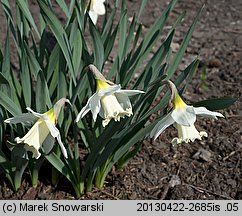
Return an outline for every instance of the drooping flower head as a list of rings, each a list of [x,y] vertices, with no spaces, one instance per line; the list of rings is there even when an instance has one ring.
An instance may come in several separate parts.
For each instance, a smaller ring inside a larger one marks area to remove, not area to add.
[[[137,94],[144,93],[143,91],[137,90],[122,90],[120,85],[117,85],[105,79],[103,76],[97,69],[94,65],[89,65],[89,69],[93,72],[96,80],[96,91],[88,100],[86,105],[82,109],[77,116],[76,121],[77,122],[82,118],[91,110],[93,117],[93,119],[95,122],[98,114],[105,120],[101,121],[104,128],[113,118],[115,121],[119,121],[126,116],[130,117],[133,114],[132,109],[132,105],[128,97]]]
[[[29,107],[25,108],[31,113],[25,113],[5,120],[4,122],[12,124],[23,123],[35,122],[34,124],[25,136],[21,138],[17,137],[16,136],[15,140],[18,144],[22,143],[27,151],[31,151],[37,160],[42,154],[38,151],[42,147],[47,155],[53,147],[56,137],[61,149],[63,154],[67,159],[67,152],[61,140],[60,132],[56,127],[57,121],[60,111],[61,107],[66,103],[64,102],[70,103],[68,99],[63,98],[56,102],[53,108],[46,112],[47,113],[42,114],[35,112]]]
[[[106,11],[105,9],[105,5],[104,4],[105,0],[91,0],[87,1],[86,7],[87,9],[90,3],[90,7],[88,12],[91,19],[94,24],[98,23],[97,22],[98,16],[100,15],[104,15]]]
[[[169,126],[173,124],[177,128],[178,132],[178,137],[172,139],[171,144],[178,144],[183,142],[187,143],[196,139],[201,140],[203,136],[207,137],[207,133],[204,131],[199,132],[195,127],[194,124],[196,120],[196,116],[198,115],[212,118],[217,119],[217,117],[223,117],[222,113],[210,111],[204,107],[195,107],[187,105],[182,99],[178,93],[176,87],[171,81],[167,81],[172,93],[172,99],[173,109],[157,123],[149,135],[155,139]]]

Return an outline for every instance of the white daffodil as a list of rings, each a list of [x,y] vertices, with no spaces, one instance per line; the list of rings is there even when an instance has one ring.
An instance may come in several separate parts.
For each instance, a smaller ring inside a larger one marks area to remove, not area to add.
[[[91,19],[94,24],[98,23],[97,22],[98,16],[100,15],[104,15],[106,11],[105,9],[105,5],[104,4],[105,0],[91,0],[91,3],[90,1],[87,1],[87,7],[89,6],[89,2],[90,2],[90,7],[88,12]]]
[[[174,93],[173,103],[174,107],[172,111],[169,113],[161,120],[157,123],[151,132],[150,136],[155,138],[153,139],[155,139],[169,126],[173,124],[177,128],[178,132],[178,138],[174,138],[171,142],[173,143],[171,144],[178,144],[183,142],[187,143],[191,141],[193,142],[196,138],[197,139],[201,140],[202,137],[207,137],[207,133],[203,131],[199,132],[195,127],[194,124],[196,120],[196,116],[198,115],[212,118],[217,119],[217,117],[224,117],[221,113],[217,112],[210,111],[204,107],[195,107],[187,105],[182,99],[179,95],[174,84],[169,81],[169,85],[170,85],[172,90]]]
[[[38,113],[33,111],[30,107],[25,108],[31,113],[25,113],[18,116],[7,119],[3,122],[12,124],[23,123],[35,122],[35,123],[25,136],[21,138],[18,137],[14,139],[18,144],[20,143],[24,144],[24,148],[28,151],[32,151],[34,157],[37,159],[39,158],[41,154],[38,150],[42,147],[47,155],[53,147],[56,137],[61,149],[63,154],[67,159],[67,152],[61,140],[60,132],[56,127],[57,120],[60,112],[61,107],[67,102],[70,103],[68,99],[62,98],[56,103],[52,109],[43,114]]]
[[[89,68],[94,74],[96,78],[96,91],[88,100],[86,105],[82,109],[77,116],[76,121],[77,122],[82,118],[91,110],[93,117],[93,119],[95,122],[98,114],[105,120],[101,121],[104,128],[113,118],[116,121],[120,121],[120,118],[124,118],[126,116],[130,117],[133,113],[132,110],[132,106],[128,96],[144,93],[145,92],[138,90],[122,90],[120,85],[116,85],[105,79],[99,71],[97,71],[96,67],[90,64]]]

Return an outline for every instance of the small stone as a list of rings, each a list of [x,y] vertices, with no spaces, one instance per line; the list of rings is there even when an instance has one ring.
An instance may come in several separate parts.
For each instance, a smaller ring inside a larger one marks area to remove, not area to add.
[[[170,179],[169,183],[172,188],[177,185],[180,185],[181,184],[181,180],[179,176],[178,175],[174,175],[171,177],[171,181]]]
[[[218,59],[211,59],[209,62],[209,67],[213,68],[217,68],[221,67],[222,64],[220,60]]]
[[[197,160],[201,159],[207,162],[211,161],[211,154],[208,150],[201,148],[192,156],[192,158]]]
[[[135,192],[133,192],[127,197],[131,200],[135,200],[137,197],[137,193]]]

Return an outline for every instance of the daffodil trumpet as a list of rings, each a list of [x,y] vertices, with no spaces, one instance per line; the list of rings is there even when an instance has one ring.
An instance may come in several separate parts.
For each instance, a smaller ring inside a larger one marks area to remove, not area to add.
[[[20,143],[24,144],[24,148],[28,151],[32,152],[34,157],[37,159],[41,156],[40,149],[41,147],[47,155],[53,147],[55,142],[55,137],[58,143],[65,158],[67,158],[67,152],[65,148],[63,142],[62,144],[60,133],[56,126],[61,107],[63,107],[66,102],[70,104],[69,100],[65,98],[62,98],[58,101],[57,101],[53,108],[43,114],[35,112],[29,107],[25,108],[30,112],[26,113],[4,120],[6,121],[3,122],[13,124],[22,123],[26,123],[35,122],[34,124],[25,136],[21,138],[17,137],[16,136],[15,140],[19,145]]]
[[[173,124],[178,131],[178,137],[172,139],[171,144],[178,144],[183,142],[187,143],[196,139],[200,140],[204,137],[207,137],[207,133],[204,131],[199,132],[196,128],[194,124],[196,120],[196,115],[200,116],[207,117],[215,119],[218,117],[225,117],[220,113],[211,111],[204,107],[194,107],[186,104],[179,95],[175,85],[169,80],[165,82],[169,87],[171,91],[171,102],[173,106],[172,110],[157,123],[150,133],[150,137],[152,137],[155,139],[168,127]]]
[[[120,85],[117,85],[106,79],[98,70],[94,65],[89,65],[89,69],[93,74],[95,78],[96,82],[96,92],[88,99],[87,103],[81,110],[77,116],[76,121],[77,122],[82,118],[90,111],[92,112],[94,122],[96,121],[98,113],[103,120],[102,123],[103,127],[107,126],[111,120],[118,121],[126,116],[130,117],[133,113],[132,110],[132,106],[129,97],[138,94],[145,92],[138,90],[123,90]]]

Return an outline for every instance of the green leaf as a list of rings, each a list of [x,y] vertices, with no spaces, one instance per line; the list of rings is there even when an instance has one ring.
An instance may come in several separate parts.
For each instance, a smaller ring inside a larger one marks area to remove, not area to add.
[[[70,37],[70,42],[72,45],[72,57],[73,61],[74,69],[76,73],[75,75],[77,75],[81,63],[82,47],[83,45],[82,40],[82,36],[78,28],[78,25],[77,20],[75,20],[72,25],[72,27]]]
[[[56,1],[59,5],[61,9],[62,9],[66,16],[67,17],[71,16],[70,15],[68,8],[64,0],[56,0]]]
[[[24,43],[24,47],[26,51],[27,58],[29,66],[31,71],[34,76],[35,80],[36,80],[38,73],[41,69],[41,68],[37,60],[32,52],[26,43],[25,41]]]
[[[89,22],[91,37],[92,35],[93,46],[94,60],[94,64],[100,72],[101,70],[102,72],[102,68],[104,63],[104,49],[100,33],[99,33],[94,25],[91,20],[92,19],[88,19],[91,21]]]
[[[193,33],[195,29],[196,24],[198,20],[199,16],[201,13],[204,7],[202,7],[198,13],[193,21],[193,22],[186,35],[181,44],[179,49],[174,58],[170,66],[167,70],[167,79],[170,79],[173,74],[177,68],[178,66],[181,62],[183,56],[189,43]]]
[[[120,62],[122,62],[123,59],[125,55],[124,50],[125,45],[126,41],[127,22],[127,15],[126,0],[123,0],[122,3],[121,13],[120,18],[121,16],[120,21],[120,34],[118,50],[118,54]]]
[[[4,54],[2,66],[2,71],[1,71],[5,76],[8,80],[10,77],[10,49],[9,34],[9,28],[7,28],[7,32],[5,42],[4,50]]]
[[[14,116],[19,115],[22,113],[18,106],[4,93],[1,90],[0,93],[0,104],[9,112]]]
[[[209,99],[193,103],[194,108],[195,107],[199,107],[203,106],[212,111],[216,110],[225,109],[234,104],[237,100],[237,98],[225,97],[221,98],[219,98]]]
[[[20,58],[21,67],[20,78],[22,86],[23,91],[23,95],[26,107],[28,106],[31,107],[32,91],[32,86],[31,82],[32,80],[30,74],[29,68],[27,62],[27,57],[25,52],[24,51],[21,60]]]
[[[50,27],[56,38],[65,58],[67,62],[67,64],[70,70],[72,79],[74,84],[76,85],[76,80],[73,62],[72,63],[72,58],[70,46],[67,35],[60,22],[50,9],[47,6],[43,1],[39,0],[38,1],[38,3],[40,7],[43,18],[44,18]]]
[[[9,85],[8,79],[0,72],[0,84],[5,84]]]
[[[42,71],[39,71],[37,78],[36,89],[36,99],[35,97],[36,104],[36,108],[37,112],[42,113],[44,113],[46,110],[47,97],[48,93],[46,90],[48,90],[46,81],[44,75]]]
[[[56,154],[52,152],[53,153],[49,153],[51,154],[45,156],[48,161],[61,173],[72,183],[75,183],[76,182],[74,177],[71,172],[66,165]]]
[[[16,0],[17,5],[18,5],[25,17],[27,19],[34,29],[39,39],[40,37],[40,35],[38,31],[37,26],[36,26],[33,18],[29,10],[29,7],[26,1],[24,0]]]
[[[147,0],[141,0],[141,3],[138,15],[138,17],[139,19],[147,3]]]

